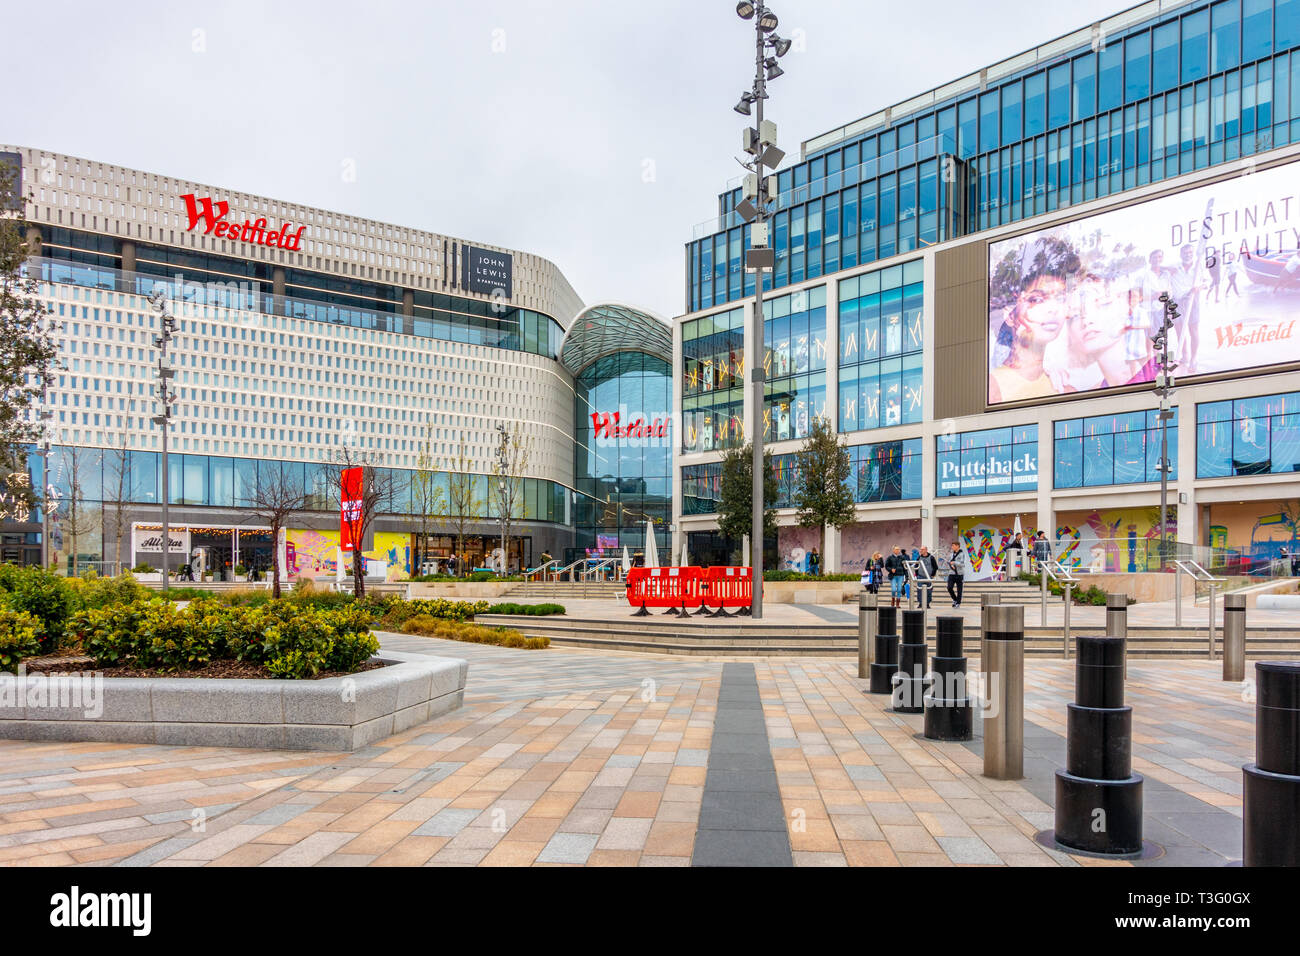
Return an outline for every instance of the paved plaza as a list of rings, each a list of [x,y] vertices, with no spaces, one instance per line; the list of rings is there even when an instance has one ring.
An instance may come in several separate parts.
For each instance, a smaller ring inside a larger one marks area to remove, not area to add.
[[[1133,770],[1145,776],[1145,836],[1166,850],[1159,859],[1134,863],[1072,856],[1042,848],[1033,837],[1053,824],[1053,771],[1065,762],[1065,703],[1073,698],[1073,662],[1031,659],[1026,662],[1025,780],[1008,782],[983,778],[980,737],[967,744],[923,740],[921,715],[892,714],[887,697],[868,695],[851,659],[713,659],[567,650],[522,651],[397,635],[381,635],[386,648],[469,659],[466,707],[351,754],[103,744],[0,741],[0,863],[7,865],[621,865],[676,866],[740,863],[822,865],[1221,865],[1241,856],[1241,765],[1254,759],[1254,704],[1240,686],[1220,681],[1220,664],[1196,660],[1130,662],[1127,701],[1133,705]]]

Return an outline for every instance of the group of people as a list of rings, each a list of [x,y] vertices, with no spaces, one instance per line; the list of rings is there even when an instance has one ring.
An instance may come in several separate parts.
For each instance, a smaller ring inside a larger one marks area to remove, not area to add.
[[[1040,530],[1027,544],[1020,533],[1016,533],[1012,541],[1006,544],[1001,553],[1005,570],[1009,552],[1018,552],[1014,557],[1020,566],[1031,573],[1043,562],[1051,561],[1053,557],[1051,542],[1047,538],[1044,532]]]
[[[932,607],[933,583],[940,575],[941,561],[924,545],[912,549],[909,555],[902,546],[895,545],[887,557],[877,550],[866,563],[861,576],[862,586],[871,593],[878,593],[881,586],[888,582],[892,607],[899,607],[908,596],[909,583],[906,562],[916,562],[915,578],[918,590],[917,599],[927,608]],[[947,569],[947,590],[954,608],[961,605],[964,579],[969,571],[969,564],[965,550],[960,543],[953,541],[942,563]]]

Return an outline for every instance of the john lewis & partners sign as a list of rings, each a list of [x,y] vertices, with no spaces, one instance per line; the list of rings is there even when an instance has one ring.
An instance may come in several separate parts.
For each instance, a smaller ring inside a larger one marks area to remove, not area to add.
[[[471,292],[488,295],[500,295],[507,299],[512,297],[512,258],[511,254],[469,246],[461,246],[462,285]]]

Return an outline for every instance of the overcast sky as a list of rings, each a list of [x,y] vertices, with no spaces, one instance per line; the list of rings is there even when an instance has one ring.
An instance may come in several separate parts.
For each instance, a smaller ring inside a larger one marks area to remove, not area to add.
[[[753,79],[753,26],[737,19],[733,0],[504,0],[405,2],[64,3],[25,4],[8,18],[25,36],[6,51],[9,74],[20,82],[0,114],[0,141],[56,151],[540,254],[557,263],[585,302],[620,300],[671,316],[683,311],[684,244],[697,224],[716,214],[716,194],[735,176],[743,118],[730,109]],[[769,85],[768,117],[777,121],[782,148],[796,158],[800,142],[1131,6],[1120,0],[1049,4],[1036,0],[922,0],[912,3],[841,0],[775,0],[781,33],[800,42],[782,61],[786,74]]]

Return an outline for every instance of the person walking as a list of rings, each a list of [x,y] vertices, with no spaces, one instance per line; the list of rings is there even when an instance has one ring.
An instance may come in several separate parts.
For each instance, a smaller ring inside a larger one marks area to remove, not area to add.
[[[952,542],[948,561],[949,572],[947,579],[947,590],[953,602],[952,606],[956,608],[961,606],[964,579],[967,569],[967,557],[965,551],[958,542]]]
[[[817,548],[815,546],[808,558],[809,573],[814,576],[820,576],[821,562],[821,557]]]
[[[918,565],[921,572],[918,576],[919,589],[918,600],[918,606],[920,606],[920,599],[924,596],[924,607],[928,609],[932,606],[933,582],[938,573],[939,567],[938,562],[934,555],[929,552],[928,547],[923,545],[919,550]]]
[[[904,556],[900,547],[896,545],[884,563],[884,569],[889,578],[891,589],[891,606],[895,608],[900,607],[905,593],[906,577],[906,570],[904,564]]]
[[[879,588],[883,578],[884,561],[881,552],[877,551],[868,559],[864,566],[863,577],[866,589],[873,594],[878,594]]]
[[[1042,563],[1052,560],[1052,550],[1051,545],[1046,537],[1044,532],[1040,530],[1033,542],[1033,555],[1036,562],[1041,568]]]

